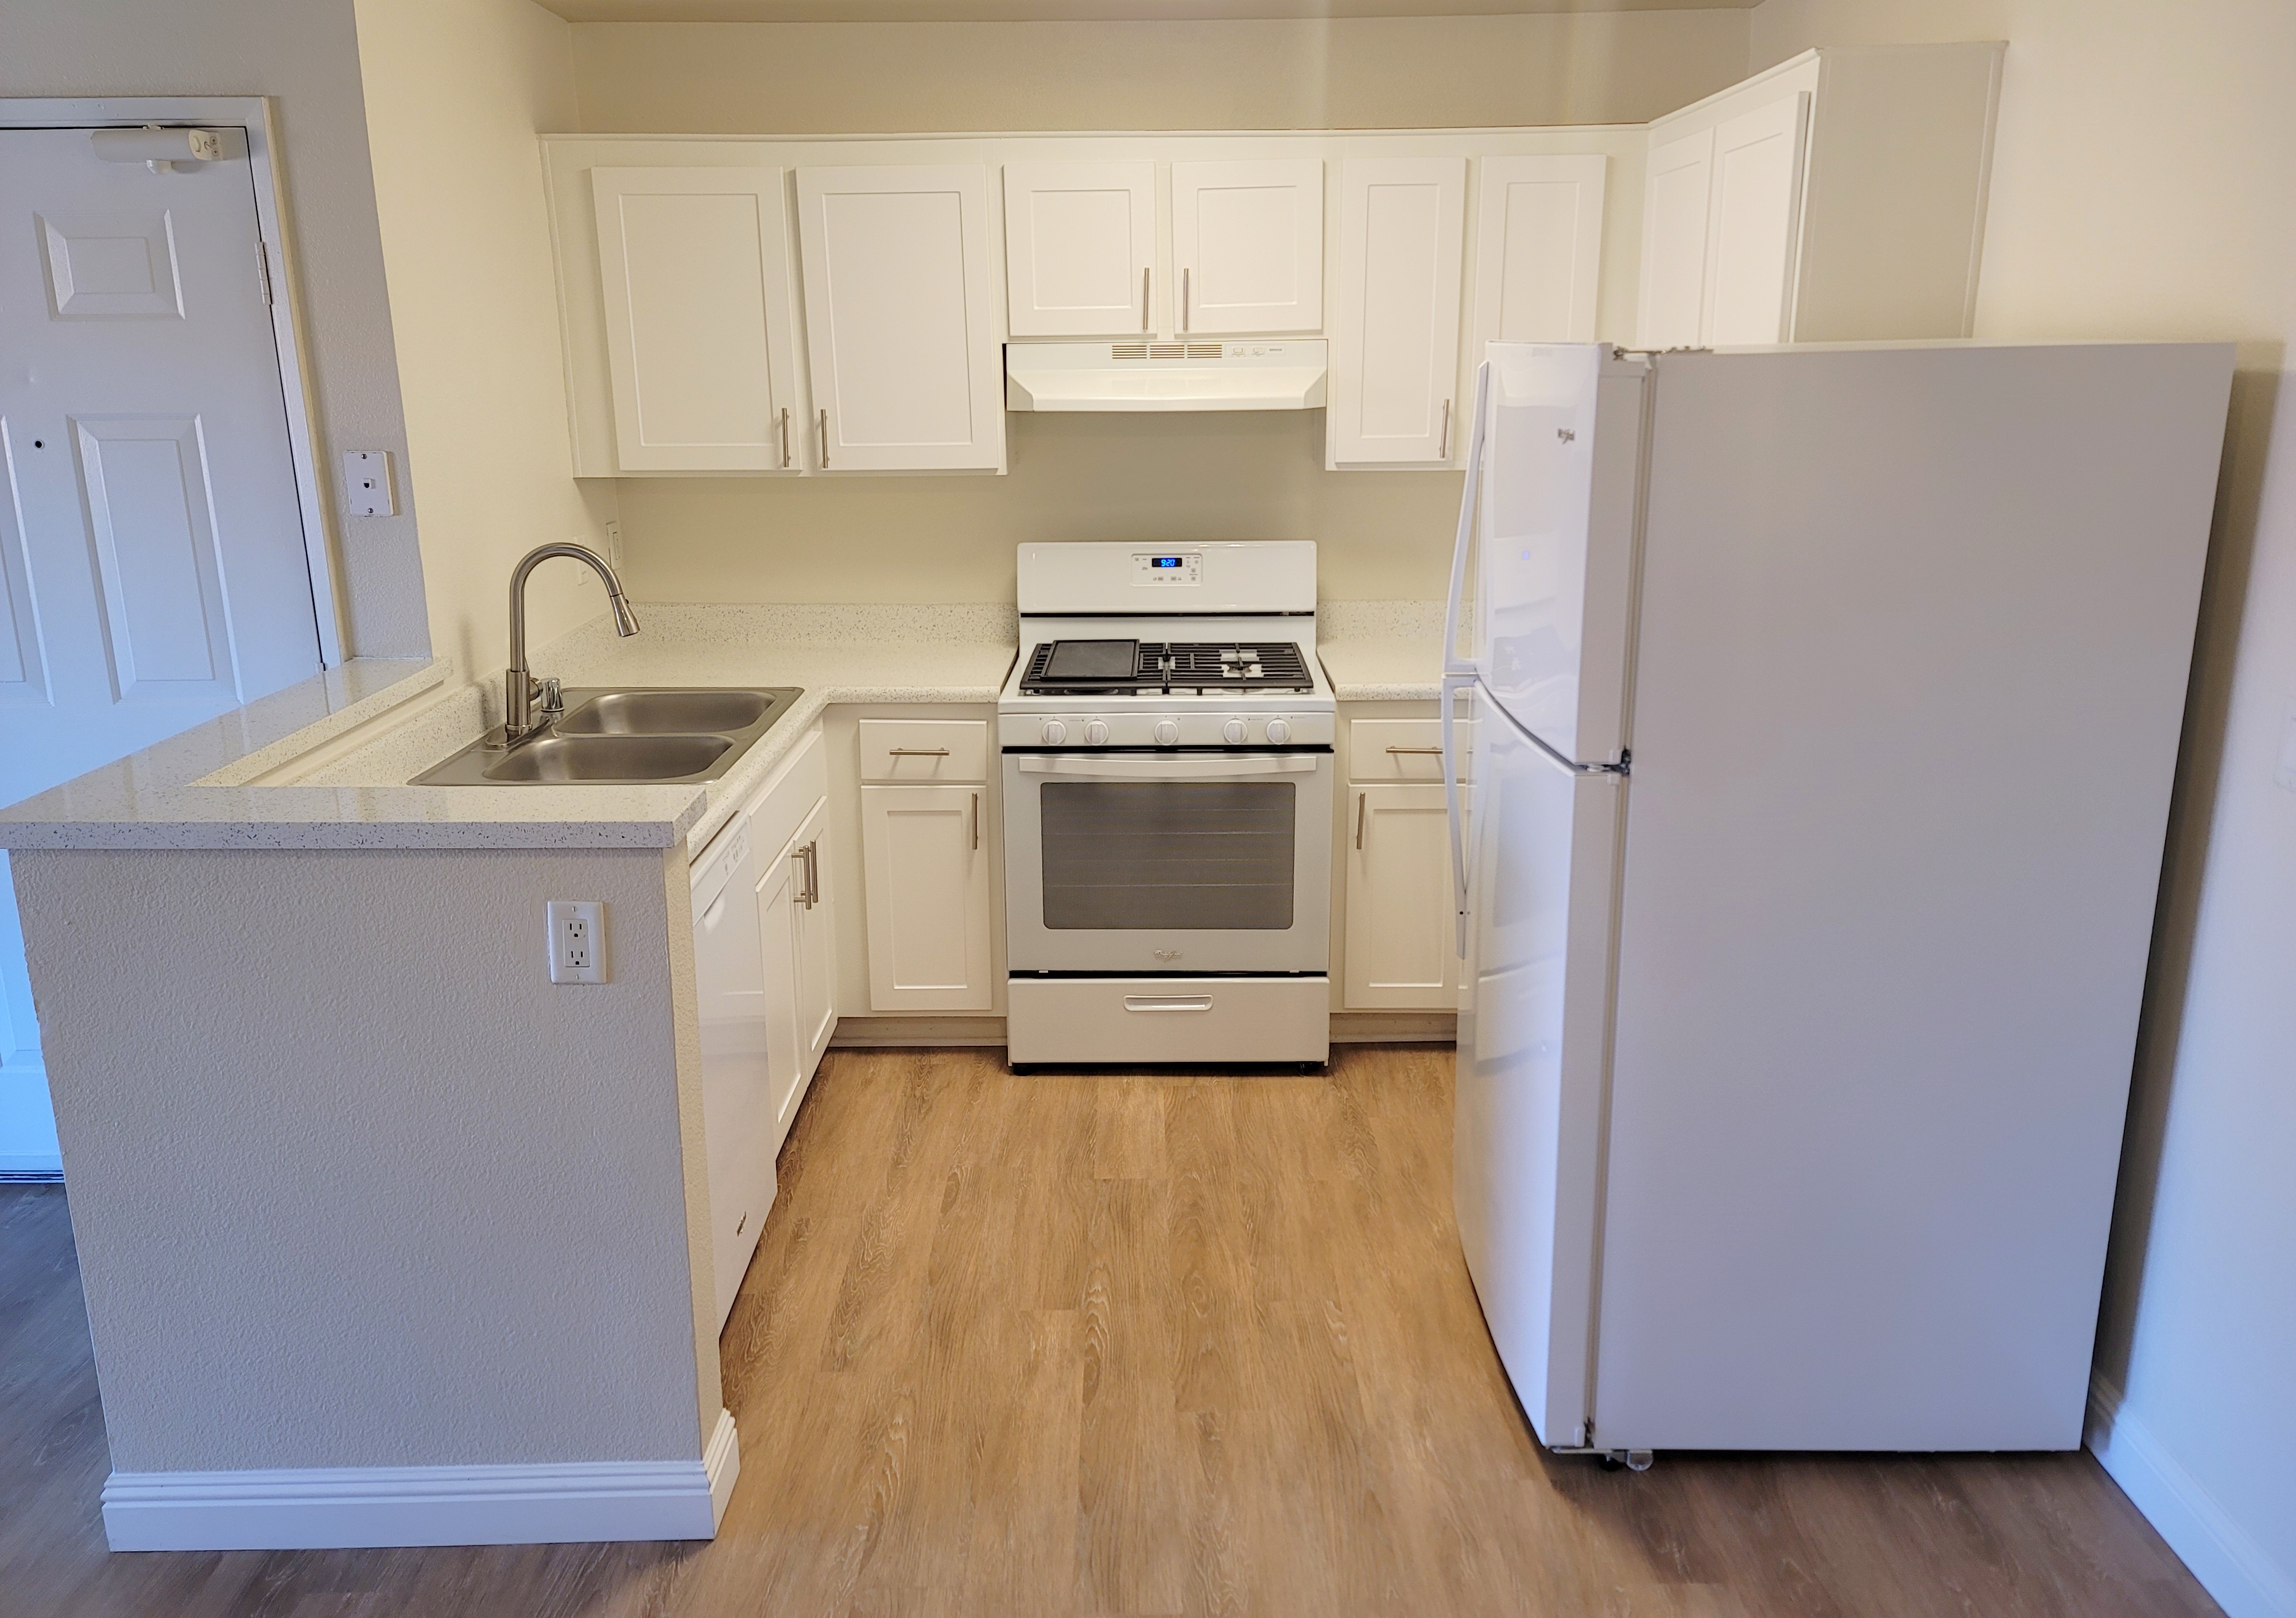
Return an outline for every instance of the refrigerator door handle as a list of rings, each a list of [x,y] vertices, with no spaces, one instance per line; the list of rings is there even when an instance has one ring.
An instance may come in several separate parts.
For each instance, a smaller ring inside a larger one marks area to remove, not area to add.
[[[1473,400],[1473,413],[1466,449],[1465,479],[1449,581],[1445,628],[1443,675],[1447,678],[1473,675],[1472,661],[1459,659],[1457,647],[1466,568],[1478,498],[1486,432],[1487,405],[1491,367],[1487,358],[1477,366]]]
[[[1460,778],[1455,736],[1455,711],[1456,693],[1472,687],[1476,678],[1471,673],[1445,675],[1441,681],[1441,735],[1446,807],[1456,912],[1455,953],[1464,961],[1467,954],[1469,884],[1465,859]]]

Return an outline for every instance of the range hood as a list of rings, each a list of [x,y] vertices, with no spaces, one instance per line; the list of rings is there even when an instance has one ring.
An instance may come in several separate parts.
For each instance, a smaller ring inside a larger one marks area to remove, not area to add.
[[[1141,341],[1013,341],[1007,344],[1007,408],[1018,411],[1164,412],[1293,410],[1322,407],[1325,402],[1326,345],[1322,339]]]

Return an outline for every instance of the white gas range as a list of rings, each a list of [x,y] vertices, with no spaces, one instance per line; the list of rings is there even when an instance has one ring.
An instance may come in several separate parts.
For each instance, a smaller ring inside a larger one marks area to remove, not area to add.
[[[1149,545],[1072,543],[1021,546],[1019,555],[1020,655],[998,703],[1005,807],[1009,1055],[1014,1064],[1324,1061],[1328,1057],[1330,869],[1334,793],[1335,702],[1315,653],[1315,546],[1308,540]]]

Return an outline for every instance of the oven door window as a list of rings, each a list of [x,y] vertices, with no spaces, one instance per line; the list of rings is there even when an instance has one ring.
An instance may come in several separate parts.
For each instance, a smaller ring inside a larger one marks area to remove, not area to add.
[[[1297,785],[1292,781],[1046,782],[1040,789],[1044,926],[1049,930],[1288,930],[1293,925]]]

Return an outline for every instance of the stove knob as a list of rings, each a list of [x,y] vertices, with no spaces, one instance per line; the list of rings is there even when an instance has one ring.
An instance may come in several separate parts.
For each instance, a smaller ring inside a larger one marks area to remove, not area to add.
[[[1088,722],[1085,727],[1084,739],[1087,744],[1096,746],[1105,744],[1110,734],[1108,726],[1098,719]]]
[[[1068,734],[1066,725],[1059,719],[1047,719],[1043,723],[1040,733],[1042,742],[1047,745],[1058,745],[1065,742]]]
[[[1230,719],[1223,727],[1222,734],[1225,741],[1231,744],[1241,744],[1247,739],[1248,727],[1242,719]]]
[[[1177,744],[1179,739],[1179,727],[1174,719],[1166,719],[1158,720],[1153,728],[1153,739],[1159,746],[1172,746]]]
[[[1266,727],[1266,735],[1268,743],[1280,745],[1290,741],[1292,730],[1285,719],[1277,718],[1267,720]]]

